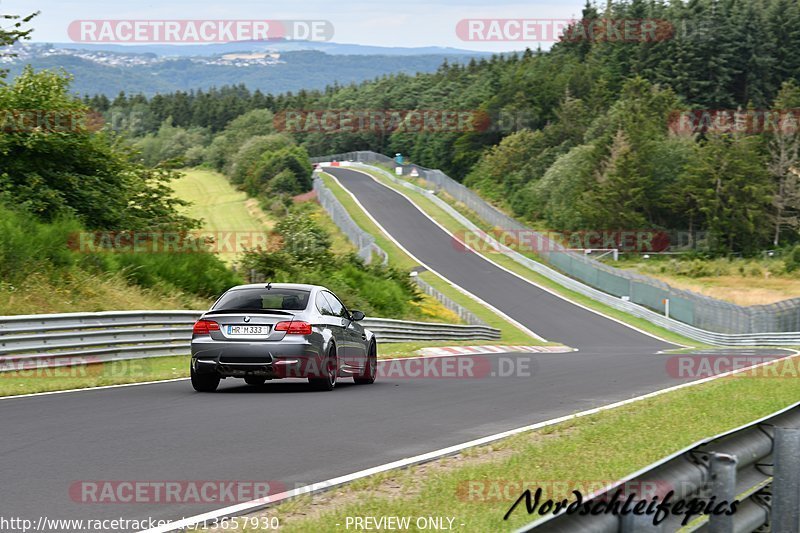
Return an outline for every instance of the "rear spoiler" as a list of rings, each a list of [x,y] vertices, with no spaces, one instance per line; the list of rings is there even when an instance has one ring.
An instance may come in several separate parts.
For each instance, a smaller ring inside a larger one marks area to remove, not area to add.
[[[206,317],[210,315],[223,314],[257,314],[276,315],[295,316],[296,313],[278,310],[258,309],[221,309],[219,310],[211,310],[204,313],[203,317]],[[296,311],[300,313],[300,310]]]

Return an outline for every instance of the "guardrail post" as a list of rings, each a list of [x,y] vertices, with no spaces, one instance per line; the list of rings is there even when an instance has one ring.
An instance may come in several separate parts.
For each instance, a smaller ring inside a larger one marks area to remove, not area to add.
[[[772,509],[770,522],[771,530],[783,533],[800,533],[800,428],[788,428],[776,427],[774,431],[772,501]]]
[[[722,453],[712,453],[710,463],[711,485],[711,495],[716,498],[717,502],[726,501],[730,503],[736,498],[736,478],[737,460],[735,456]],[[716,515],[711,514],[709,518],[709,533],[734,533],[734,515],[729,516],[724,514]]]

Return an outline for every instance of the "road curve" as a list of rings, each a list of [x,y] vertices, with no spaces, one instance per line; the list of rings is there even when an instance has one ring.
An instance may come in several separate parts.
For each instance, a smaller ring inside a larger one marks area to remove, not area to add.
[[[381,225],[391,235],[413,255],[446,278],[477,296],[548,340],[560,342],[573,347],[608,352],[633,349],[645,354],[674,346],[580,307],[539,288],[496,266],[479,255],[456,245],[452,237],[425,216],[406,198],[395,191],[377,182],[365,173],[339,167],[327,167],[325,171],[336,177],[343,186],[348,189]]]

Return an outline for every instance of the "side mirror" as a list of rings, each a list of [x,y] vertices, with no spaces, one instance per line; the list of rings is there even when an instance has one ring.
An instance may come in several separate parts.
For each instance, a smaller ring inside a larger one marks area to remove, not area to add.
[[[351,310],[351,317],[353,321],[359,321],[365,318],[365,314],[361,311],[357,310],[353,310],[352,312]]]

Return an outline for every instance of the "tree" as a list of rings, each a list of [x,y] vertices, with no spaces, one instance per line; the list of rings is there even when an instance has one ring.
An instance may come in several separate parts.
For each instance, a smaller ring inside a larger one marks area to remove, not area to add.
[[[252,137],[242,145],[233,159],[231,167],[231,172],[229,176],[232,183],[239,185],[243,184],[248,177],[253,173],[259,162],[265,153],[274,151],[294,145],[294,141],[290,136],[282,134],[272,134]]]
[[[529,192],[533,216],[544,218],[553,229],[578,229],[586,222],[582,212],[576,206],[583,192],[590,186],[598,161],[597,148],[589,143],[572,148],[568,153],[561,155],[548,169],[540,181],[530,184]]]
[[[769,154],[768,169],[774,181],[773,214],[773,223],[774,227],[772,243],[776,247],[780,245],[781,231],[785,229],[795,232],[800,228],[800,172],[800,134],[795,111],[800,105],[800,89],[794,81],[785,82],[774,105],[781,115],[783,122],[780,127],[769,133],[770,137],[768,145]]]
[[[640,172],[638,161],[624,132],[619,130],[614,139],[610,154],[596,175],[594,186],[584,192],[579,201],[580,209],[584,214],[585,219],[594,229],[640,229],[646,226],[646,218],[642,213],[647,209],[646,194],[649,179]]]
[[[231,121],[225,128],[223,132],[215,137],[208,149],[207,156],[207,161],[218,170],[229,173],[235,157],[241,147],[252,137],[263,135],[269,135],[275,132],[273,124],[273,114],[268,110],[260,109],[248,112]]]
[[[10,46],[20,41],[29,39],[33,29],[24,29],[24,26],[40,13],[38,11],[29,15],[25,16],[6,14],[0,14],[0,21],[14,21],[9,29],[3,28],[4,24],[0,24],[0,49]],[[7,69],[0,69],[0,79],[4,78],[7,73]],[[0,53],[0,56],[9,56],[13,57],[15,53]]]
[[[253,169],[246,178],[244,184],[245,188],[250,195],[257,196],[266,193],[281,193],[291,195],[296,195],[310,190],[312,185],[311,178],[312,169],[308,159],[308,155],[304,148],[296,146],[292,146],[273,151],[263,153],[260,160],[254,165]]]
[[[684,191],[683,208],[691,212],[693,220],[698,219],[709,232],[712,244],[716,252],[737,252],[752,253],[769,241],[769,228],[763,222],[769,218],[773,190],[767,170],[763,164],[763,156],[760,152],[757,138],[749,136],[714,135],[703,144],[698,146],[692,159],[678,180],[677,186],[679,190]]]
[[[69,77],[50,71],[35,72],[29,66],[10,85],[0,86],[0,105],[3,133],[0,137],[0,197],[8,203],[25,209],[45,221],[53,221],[64,215],[73,215],[90,229],[187,229],[197,226],[195,221],[179,214],[177,209],[185,203],[174,198],[167,183],[178,175],[165,169],[151,169],[132,161],[132,152],[117,138],[104,130],[97,130],[88,119],[90,110],[78,99],[69,93]],[[15,113],[7,110],[35,110]]]

